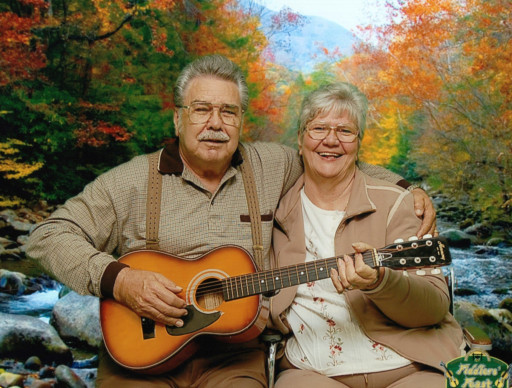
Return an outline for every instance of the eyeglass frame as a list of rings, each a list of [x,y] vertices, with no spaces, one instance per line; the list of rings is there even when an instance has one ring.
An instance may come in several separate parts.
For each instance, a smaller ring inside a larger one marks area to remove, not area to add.
[[[304,131],[307,132],[309,137],[313,140],[325,140],[330,134],[334,130],[335,135],[338,141],[345,143],[353,143],[358,139],[360,131],[356,128],[353,128],[344,124],[338,124],[334,126],[331,126],[324,123],[313,123],[314,126],[319,126],[330,129],[326,133],[326,135],[322,138],[314,138],[311,134],[313,128],[311,128],[311,122],[305,127]],[[341,140],[339,136],[340,131],[338,131],[335,129],[341,127],[353,129],[357,130],[354,134],[354,139],[350,141]]]
[[[187,110],[187,114],[189,119],[192,124],[203,124],[209,121],[213,114],[215,108],[219,109],[219,116],[222,122],[226,125],[232,126],[233,127],[237,127],[241,125],[243,120],[243,116],[246,111],[239,106],[232,104],[224,104],[226,103],[218,104],[214,104],[209,102],[195,101],[187,105],[176,105],[176,108],[182,109],[182,108]],[[211,111],[206,117],[205,121],[201,122],[196,122],[192,121],[190,114],[190,108],[195,104],[199,104],[208,105],[212,107]],[[238,108],[240,112],[240,116],[239,118],[240,122],[238,124],[234,124],[226,123],[221,113],[221,109],[224,107],[234,107]]]

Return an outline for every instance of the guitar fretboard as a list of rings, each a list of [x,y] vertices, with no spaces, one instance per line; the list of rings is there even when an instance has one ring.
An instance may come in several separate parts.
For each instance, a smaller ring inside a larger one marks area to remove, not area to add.
[[[301,264],[227,278],[221,281],[222,291],[223,296],[225,301],[247,297],[252,295],[269,293],[280,289],[324,279],[330,277],[331,268],[337,269],[337,262],[342,256],[329,258],[312,261]],[[451,259],[442,240],[438,239],[435,243],[431,240],[389,246],[380,250],[373,249],[362,254],[364,262],[373,268],[381,266],[396,268],[413,268],[432,267],[449,264]],[[354,254],[347,255],[354,259]]]
[[[258,272],[257,273],[233,277],[224,280],[225,283],[223,291],[225,300],[231,300],[246,297],[252,295],[266,293],[280,289],[327,278],[330,277],[330,268],[337,268],[337,258],[330,258],[312,261],[304,264],[290,266],[268,271]]]

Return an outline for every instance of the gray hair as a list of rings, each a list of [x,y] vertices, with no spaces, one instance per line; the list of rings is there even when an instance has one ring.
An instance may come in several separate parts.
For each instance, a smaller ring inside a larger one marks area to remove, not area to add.
[[[326,113],[332,110],[340,114],[347,112],[349,116],[356,124],[359,131],[359,140],[362,140],[366,124],[366,118],[368,107],[368,102],[366,96],[355,86],[351,84],[343,82],[339,82],[326,85],[319,88],[308,94],[303,100],[299,117],[299,135],[303,136],[307,124],[320,114]]]
[[[176,106],[184,105],[184,95],[188,85],[194,78],[202,76],[212,76],[224,80],[234,82],[238,87],[243,111],[247,111],[249,98],[247,84],[243,74],[239,67],[229,59],[221,55],[215,54],[201,57],[188,64],[181,72],[177,79],[174,90],[174,101]]]

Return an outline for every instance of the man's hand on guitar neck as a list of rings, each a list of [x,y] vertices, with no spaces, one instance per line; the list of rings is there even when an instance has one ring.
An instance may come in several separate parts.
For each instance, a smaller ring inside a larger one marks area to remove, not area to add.
[[[119,272],[115,282],[113,291],[115,300],[120,303],[128,307],[140,316],[144,316],[153,320],[168,325],[182,327],[184,322],[179,318],[187,314],[186,305],[185,301],[176,295],[183,290],[178,286],[161,274],[155,272],[140,270],[129,268],[125,268]]]
[[[424,235],[429,234],[435,237],[439,234],[436,228],[436,212],[433,204],[429,196],[423,189],[419,188],[414,188],[411,192],[414,198],[414,203],[415,213],[421,220],[422,218],[422,223],[416,235],[418,238],[422,238]]]

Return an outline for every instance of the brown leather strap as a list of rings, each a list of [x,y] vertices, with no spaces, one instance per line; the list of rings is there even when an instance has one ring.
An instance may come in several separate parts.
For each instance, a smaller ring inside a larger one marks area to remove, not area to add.
[[[244,162],[240,166],[248,205],[253,241],[253,250],[257,267],[260,271],[268,268],[265,264],[263,256],[263,243],[262,234],[261,215],[255,181],[251,164],[248,156],[242,144],[239,148]]]
[[[149,170],[147,192],[146,215],[146,249],[159,250],[159,229],[160,211],[161,199],[162,177],[158,170],[158,165],[160,157],[162,150],[155,152],[148,155],[149,166]]]

